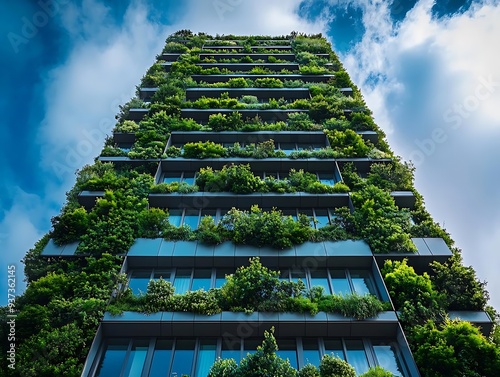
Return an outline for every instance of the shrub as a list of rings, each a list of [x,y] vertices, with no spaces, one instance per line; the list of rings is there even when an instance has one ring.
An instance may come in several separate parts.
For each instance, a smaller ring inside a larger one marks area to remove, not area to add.
[[[318,308],[320,311],[340,313],[346,317],[351,317],[359,320],[374,317],[384,310],[383,304],[373,295],[362,295],[352,294],[342,296],[340,295],[331,295],[321,296],[318,300]]]
[[[259,78],[254,81],[254,83],[255,87],[262,88],[281,88],[283,87],[283,83],[280,79],[274,78]]]
[[[138,214],[138,237],[147,238],[155,238],[162,237],[167,231],[169,227],[168,216],[168,212],[164,210],[157,208],[151,208],[149,209],[145,209]]]
[[[320,371],[320,377],[356,377],[356,373],[353,367],[351,366],[345,361],[335,356],[329,355],[324,355],[320,363],[319,369]]]
[[[181,295],[174,295],[169,298],[169,310],[173,311],[192,312],[207,315],[211,315],[222,312],[218,304],[218,300],[216,295],[215,290],[203,291],[205,290],[197,290],[195,291],[189,291]]]
[[[245,78],[240,77],[238,78],[232,78],[228,80],[227,85],[228,87],[233,88],[244,88],[249,86],[247,80],[245,80]]]
[[[54,240],[58,245],[62,245],[76,241],[78,241],[83,234],[85,234],[89,224],[89,220],[87,211],[82,206],[72,211],[67,211],[59,216],[54,216],[51,220],[53,228],[51,235]]]
[[[135,121],[131,120],[125,120],[121,123],[118,123],[115,127],[113,131],[113,132],[132,133],[136,132],[139,128],[139,126]]]
[[[360,375],[359,377],[393,377],[394,375],[390,372],[379,366],[375,366],[377,367],[371,368],[366,372]]]
[[[320,377],[319,369],[315,366],[311,364],[306,364],[304,367],[299,370],[299,372],[298,376],[301,377]]]
[[[238,369],[238,365],[234,359],[218,359],[211,367],[209,372],[208,377],[235,377]]]
[[[213,158],[224,157],[226,154],[226,150],[221,144],[217,144],[211,141],[204,142],[194,142],[186,143],[184,146],[183,158],[195,158],[199,159],[208,158]]]
[[[174,292],[174,287],[170,282],[161,278],[156,280],[152,280],[148,283],[147,292],[145,299],[145,311],[148,312],[169,311],[169,302]]]
[[[339,153],[339,157],[366,157],[369,152],[371,148],[366,145],[362,137],[355,132],[349,129],[343,131],[333,130],[325,131],[329,141],[332,148]]]
[[[257,97],[252,95],[246,95],[241,97],[241,102],[245,103],[246,104],[258,104],[259,102]]]

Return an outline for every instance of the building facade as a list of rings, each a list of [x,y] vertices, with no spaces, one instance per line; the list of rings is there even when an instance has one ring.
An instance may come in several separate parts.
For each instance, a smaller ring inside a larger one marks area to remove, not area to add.
[[[358,319],[333,310],[314,313],[297,311],[249,310],[242,301],[240,311],[223,307],[208,315],[196,309],[144,311],[132,310],[104,314],[85,363],[82,376],[206,376],[216,359],[234,358],[237,362],[255,352],[265,333],[273,327],[279,354],[298,370],[309,363],[318,366],[323,355],[332,353],[351,364],[359,375],[378,365],[398,376],[413,377],[420,376],[382,272],[386,260],[404,260],[419,273],[430,272],[430,261],[446,262],[453,254],[443,238],[418,236],[403,230],[398,244],[367,239],[359,229],[357,235],[347,238],[343,214],[362,210],[355,180],[366,181],[375,175],[373,166],[392,165],[396,160],[384,142],[382,133],[372,122],[358,89],[354,87],[325,40],[317,36],[257,37],[212,37],[179,33],[170,37],[163,53],[144,78],[136,99],[122,113],[114,133],[98,160],[123,171],[145,171],[154,176],[154,186],[147,195],[147,207],[168,210],[168,226],[186,230],[185,235],[161,233],[137,237],[130,249],[124,250],[120,276],[127,276],[113,293],[112,305],[126,289],[132,297],[145,297],[150,281],[167,280],[179,295],[222,288],[230,275],[257,257],[262,266],[278,273],[279,282],[304,283],[304,298],[320,286],[324,296],[351,297],[374,297],[383,307],[376,315]],[[412,189],[393,185],[384,187],[393,216],[410,229],[416,220],[410,216],[419,204]],[[307,239],[283,241],[282,223],[269,225],[262,214],[280,210],[282,216],[301,224]],[[449,316],[467,319],[481,326],[485,334],[491,329],[491,320],[484,311],[450,312]],[[51,239],[42,254],[46,257],[78,256],[78,242],[59,247]],[[90,188],[79,192],[78,201],[89,213],[106,192]],[[212,227],[226,231],[220,239],[208,241],[195,231]],[[361,216],[367,228],[375,228],[392,216],[370,222]],[[234,207],[241,212],[228,215]],[[245,227],[256,227],[245,234]]]

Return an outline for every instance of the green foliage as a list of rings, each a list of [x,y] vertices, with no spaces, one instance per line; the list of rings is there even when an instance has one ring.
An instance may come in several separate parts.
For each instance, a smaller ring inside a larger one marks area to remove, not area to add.
[[[435,261],[430,264],[434,273],[431,278],[437,291],[444,293],[444,297],[446,301],[446,306],[448,310],[468,310],[481,311],[485,309],[489,296],[486,287],[486,283],[479,281],[473,268],[464,266],[462,258],[459,254],[454,254],[448,261],[442,264]]]
[[[279,79],[270,77],[268,78],[261,78],[255,79],[254,84],[255,87],[262,88],[282,88],[283,86],[283,82]]]
[[[468,376],[474,376],[497,377],[500,372],[500,349],[484,337],[477,328],[468,322],[460,321],[446,321],[439,327],[429,321],[424,325],[416,327],[411,335],[413,354],[416,362],[423,377]]]
[[[366,372],[360,375],[360,377],[393,377],[392,373],[379,366],[375,366],[377,367],[371,368]]]
[[[348,129],[344,131],[333,130],[329,130],[325,131],[325,135],[326,134],[330,143],[331,148],[338,153],[338,157],[366,157],[369,152],[370,152],[371,148],[366,145],[362,137],[354,131]]]
[[[437,320],[443,318],[443,295],[436,291],[428,274],[418,275],[411,266],[408,266],[406,258],[403,262],[387,260],[381,271],[386,285],[393,302],[397,309],[401,312],[400,317],[403,322],[412,325],[425,323],[428,319]]]
[[[288,248],[295,244],[300,244],[308,240],[312,232],[309,219],[305,216],[299,216],[299,221],[294,221],[291,216],[283,216],[281,211],[274,209],[270,211],[263,211],[256,206],[252,206],[251,211],[243,211],[233,208],[224,216],[221,222],[222,226],[230,232],[233,242],[240,244],[246,244],[258,246],[267,245],[280,249]]]
[[[310,118],[308,114],[304,112],[305,113],[292,113],[288,115],[287,123],[288,125],[291,129],[305,131],[313,129],[315,124]]]
[[[208,126],[214,131],[218,132],[220,131],[224,131],[237,130],[243,125],[243,121],[240,113],[236,112],[232,112],[232,113],[228,115],[224,114],[213,114],[209,116]]]
[[[246,104],[258,104],[259,102],[257,97],[252,95],[241,96],[241,102],[242,102]]]
[[[236,377],[238,369],[238,365],[234,359],[218,359],[211,367],[209,372],[208,377]]]
[[[293,51],[297,54],[301,52],[307,52],[313,54],[330,53],[331,47],[329,43],[324,39],[311,38],[303,36],[299,36],[294,38],[292,42],[292,47]]]
[[[340,313],[346,317],[351,317],[360,320],[377,316],[381,312],[385,309],[383,305],[374,295],[366,295],[351,294],[347,295],[331,295],[323,296],[318,299],[318,308],[320,311]]]
[[[394,204],[394,201],[390,194],[372,185],[366,185],[359,191],[353,192],[352,198],[355,209],[351,219],[347,219],[355,224],[356,234],[367,241],[372,249],[376,253],[399,252],[416,252],[416,247],[412,242],[409,234],[410,224],[410,215],[408,211],[400,209]]]
[[[157,208],[143,209],[138,215],[138,237],[145,238],[159,238],[164,236],[169,228],[168,217],[168,212],[164,210]]]
[[[201,220],[198,229],[196,230],[198,241],[199,239],[202,243],[211,244],[219,244],[225,239],[224,230],[220,227],[215,225],[214,219],[210,216],[204,216]]]
[[[211,141],[204,142],[194,142],[186,143],[184,146],[183,158],[195,158],[199,159],[208,158],[212,158],[225,157],[227,153],[225,148],[221,144],[217,144]]]
[[[233,88],[244,88],[249,86],[247,80],[244,78],[241,77],[237,78],[232,78],[228,80],[227,85],[228,87]]]
[[[351,366],[345,361],[335,356],[331,355],[324,355],[320,363],[319,369],[320,371],[320,377],[356,377],[356,373],[353,367]]]
[[[393,161],[389,164],[381,163],[372,164],[367,178],[367,182],[387,191],[409,191],[413,190],[414,171],[415,169],[411,163],[401,163],[397,161]]]
[[[65,212],[59,216],[54,216],[51,220],[53,227],[51,234],[52,237],[57,244],[62,245],[73,242],[78,241],[80,237],[84,234],[88,227],[89,223],[89,217],[86,210],[82,207],[81,207],[71,211]]]
[[[169,300],[169,311],[173,311],[192,312],[207,315],[211,315],[222,312],[218,302],[218,290],[212,289],[208,291],[201,290],[189,291],[181,295],[173,295]]]
[[[113,130],[115,132],[128,133],[132,133],[136,132],[139,128],[139,126],[135,121],[131,120],[124,120],[123,123],[118,123]]]
[[[311,364],[306,364],[304,367],[299,370],[299,372],[298,376],[301,377],[320,377],[319,369],[315,366]]]
[[[276,341],[273,335],[274,328],[271,328],[271,331],[264,331],[264,340],[261,346],[257,347],[257,351],[241,360],[236,376],[241,377],[267,377],[271,376],[276,377],[297,377],[297,372],[290,364],[289,360],[284,360],[277,356],[276,352],[278,349]]]
[[[145,311],[149,312],[168,311],[170,306],[169,303],[173,295],[174,291],[174,287],[170,282],[161,278],[156,280],[152,280],[148,283],[147,292],[145,299]]]
[[[188,51],[188,47],[181,43],[173,42],[168,42],[165,46],[163,50],[163,53],[184,53]]]
[[[80,376],[84,358],[85,358],[91,343],[92,336],[86,338],[84,332],[73,322],[62,327],[54,329],[44,329],[39,332],[28,339],[20,345],[16,354],[16,370],[19,375],[35,377],[46,376]]]

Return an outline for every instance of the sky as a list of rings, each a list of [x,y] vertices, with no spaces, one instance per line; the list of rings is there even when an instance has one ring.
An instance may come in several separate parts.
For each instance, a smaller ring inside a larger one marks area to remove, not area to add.
[[[0,165],[3,178],[0,184],[0,279],[6,282],[8,266],[15,264],[18,294],[24,288],[21,258],[51,228],[50,218],[58,214],[65,200],[65,193],[74,185],[76,169],[92,162],[102,149],[105,136],[111,133],[119,107],[133,96],[142,76],[161,50],[168,35],[180,29],[217,34],[252,34],[285,35],[294,30],[309,33],[323,33],[332,44],[355,83],[360,88],[378,124],[386,133],[392,149],[406,161],[411,160],[416,167],[416,185],[434,219],[446,228],[463,252],[465,264],[474,266],[481,281],[487,281],[492,305],[500,310],[500,192],[496,186],[500,181],[500,111],[500,52],[497,47],[500,36],[500,2],[490,0],[478,1],[444,0],[436,4],[432,1],[378,0],[111,0],[21,0],[0,4],[0,63],[1,67],[0,84],[4,91],[0,101],[3,123],[0,127]],[[6,304],[6,297],[0,297],[0,305]]]

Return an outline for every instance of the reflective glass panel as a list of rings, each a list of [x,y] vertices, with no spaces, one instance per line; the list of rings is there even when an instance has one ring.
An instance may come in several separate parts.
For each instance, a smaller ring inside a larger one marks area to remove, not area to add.
[[[350,273],[351,278],[354,288],[355,292],[361,295],[371,294],[375,294],[374,284],[369,271],[357,270],[351,270]]]
[[[222,340],[221,359],[228,359],[233,358],[238,364],[241,359],[241,343],[240,339],[229,337],[224,337]]]
[[[190,185],[193,185],[195,182],[195,174],[193,173],[184,173],[183,179],[182,182],[184,182]]]
[[[304,339],[302,340],[303,348],[303,365],[305,365],[309,363],[318,367],[319,367],[320,361],[320,355],[318,345],[318,341],[315,339]]]
[[[163,377],[167,376],[169,372],[172,352],[173,340],[158,340],[156,343],[150,368],[149,377]]]
[[[345,295],[349,294],[351,293],[351,289],[348,280],[347,281],[345,270],[330,270],[331,280],[332,285],[334,294]]]
[[[129,340],[120,340],[109,340],[105,351],[100,363],[96,376],[109,377],[119,377],[125,357],[127,352]]]
[[[168,270],[155,270],[153,276],[154,280],[162,278],[163,280],[170,281],[170,271]]]
[[[222,287],[222,285],[226,282],[226,278],[225,276],[233,273],[235,271],[228,269],[217,269],[216,272],[216,278],[215,287],[218,288]]]
[[[326,209],[316,209],[315,212],[315,218],[316,222],[315,225],[317,229],[324,227],[324,226],[329,225],[329,220],[328,213]]]
[[[137,339],[133,341],[131,350],[128,358],[126,367],[123,376],[126,377],[133,377],[141,375],[144,367],[144,364],[149,346],[149,339]]]
[[[300,270],[291,270],[290,273],[291,277],[291,281],[295,282],[299,282],[298,281],[300,278],[304,284],[307,284],[305,276],[305,272]]]
[[[206,377],[209,372],[211,367],[215,361],[216,357],[216,345],[217,343],[215,339],[211,340],[204,340],[200,341],[200,347],[197,356],[195,375],[197,377]]]
[[[181,269],[178,269],[175,276],[174,285],[175,290],[174,293],[177,294],[183,294],[189,291],[191,278],[191,270],[189,269],[185,270]]]
[[[314,270],[316,271],[311,271],[311,287],[318,286],[324,287],[323,288],[324,295],[325,294],[331,294],[328,282],[328,278],[327,271],[325,270]]]
[[[319,180],[321,183],[333,186],[336,182],[336,180],[333,173],[318,173],[318,176]]]
[[[163,182],[164,183],[168,183],[179,182],[181,177],[181,175],[180,173],[172,172],[170,173],[164,173]]]
[[[379,365],[385,369],[389,371],[396,376],[403,376],[402,369],[399,364],[398,360],[396,356],[395,348],[389,344],[385,344],[381,342],[373,345],[374,352],[376,356]]]
[[[147,287],[151,277],[151,271],[132,271],[128,287],[132,289],[133,294],[136,295],[146,294],[147,290]]]
[[[199,211],[197,210],[186,210],[184,217],[183,224],[183,225],[187,225],[193,230],[197,229],[198,225],[199,217]]]
[[[325,339],[324,342],[325,350],[325,354],[330,355],[332,354],[342,359],[343,360],[345,360],[344,352],[342,344],[342,341],[338,339]]]
[[[276,353],[279,357],[285,360],[288,359],[292,367],[296,369],[298,368],[297,359],[296,341],[293,339],[285,339],[283,340],[277,340],[278,350]]]
[[[169,223],[173,225],[174,226],[179,227],[181,223],[182,215],[182,210],[169,210]]]
[[[262,344],[262,340],[252,339],[245,339],[244,342],[244,355],[242,356],[246,357],[247,354],[252,354],[256,352],[257,347],[261,345]]]
[[[357,374],[362,374],[368,371],[369,366],[363,343],[361,340],[346,340],[345,342],[346,344],[347,362],[353,366]]]
[[[203,290],[208,291],[211,287],[211,278],[212,270],[210,269],[196,269],[194,272],[194,276],[191,289],[192,291],[200,289],[205,289]]]
[[[192,367],[194,356],[195,340],[176,340],[174,355],[172,364],[172,368],[170,374],[175,376],[175,372],[178,377],[180,377],[184,374],[191,375]]]
[[[284,151],[286,155],[289,155],[291,152],[296,150],[296,144],[294,143],[280,143],[280,149]]]

